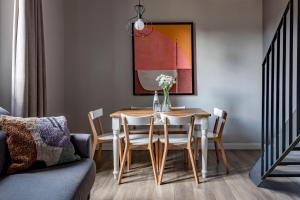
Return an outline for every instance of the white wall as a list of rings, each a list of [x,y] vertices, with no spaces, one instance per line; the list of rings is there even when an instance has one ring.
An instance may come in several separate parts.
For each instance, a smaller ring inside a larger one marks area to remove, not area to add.
[[[12,43],[12,30],[13,24],[12,26],[13,18],[13,1],[11,0],[0,0],[0,105],[10,111],[11,105],[10,99],[11,95],[11,57],[12,47],[11,49]]]
[[[187,96],[171,97],[173,104],[191,107],[200,107],[211,112],[215,106],[225,109],[229,112],[229,118],[228,125],[225,130],[225,142],[232,143],[256,143],[260,141],[260,122],[261,104],[260,89],[261,79],[260,68],[262,60],[262,0],[257,0],[153,0],[143,1],[147,10],[146,14],[153,21],[157,22],[191,21],[195,23],[195,42],[196,46],[195,57],[195,64],[197,96]],[[151,106],[152,97],[137,97],[132,95],[132,80],[131,39],[128,35],[125,28],[128,18],[134,15],[133,5],[137,4],[135,0],[111,1],[101,1],[65,0],[65,11],[65,63],[66,67],[65,76],[65,108],[71,125],[71,129],[77,131],[88,131],[87,112],[98,107],[104,107],[107,115],[114,110],[124,107],[134,105]],[[106,116],[105,127],[110,128],[110,120]]]
[[[47,72],[47,100],[48,114],[53,115],[64,114],[64,19],[64,12],[63,1],[59,0],[43,0],[44,21],[46,62]],[[11,63],[13,19],[13,0],[0,0],[0,106],[2,106],[9,110],[11,106]]]

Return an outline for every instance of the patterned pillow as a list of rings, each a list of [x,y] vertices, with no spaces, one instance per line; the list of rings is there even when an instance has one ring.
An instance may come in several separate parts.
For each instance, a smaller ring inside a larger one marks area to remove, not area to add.
[[[72,161],[79,160],[79,156],[75,154],[74,146],[70,141],[70,133],[67,127],[67,122],[64,116],[56,117],[34,118],[23,118],[7,116],[2,115],[0,118],[0,126],[2,126],[6,135],[8,147],[11,158],[11,164],[8,169],[7,173],[10,174],[27,169],[32,166],[35,162],[40,161],[44,162],[47,167]]]

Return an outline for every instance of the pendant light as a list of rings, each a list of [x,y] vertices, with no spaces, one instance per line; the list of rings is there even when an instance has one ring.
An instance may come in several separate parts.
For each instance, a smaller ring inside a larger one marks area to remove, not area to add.
[[[127,26],[127,29],[130,35],[132,36],[141,37],[145,37],[151,34],[153,30],[152,25],[151,27],[152,23],[150,21],[143,16],[145,12],[145,8],[140,2],[140,0],[139,0],[139,4],[138,4],[134,6],[134,10],[136,11],[136,16],[133,17],[129,19]]]

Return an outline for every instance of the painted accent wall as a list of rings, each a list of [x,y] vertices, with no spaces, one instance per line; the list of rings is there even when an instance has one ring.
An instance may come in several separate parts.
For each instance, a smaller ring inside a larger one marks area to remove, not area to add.
[[[229,119],[225,131],[225,143],[242,143],[246,145],[258,144],[260,140],[261,110],[261,66],[263,50],[262,0],[184,0],[147,0],[143,1],[147,9],[146,16],[155,22],[191,21],[195,23],[195,45],[196,95],[192,96],[185,96],[171,97],[172,105],[194,107],[200,107],[212,113],[214,106],[227,110],[229,114]],[[132,62],[131,39],[126,30],[127,19],[134,15],[133,7],[137,2],[133,0],[122,0],[103,1],[91,0],[87,2],[82,0],[65,0],[65,110],[68,117],[71,129],[77,131],[84,131],[89,130],[87,118],[87,111],[100,107],[104,108],[106,116],[104,121],[106,129],[110,129],[111,122],[107,114],[120,108],[133,105],[138,106],[152,106],[152,97],[138,97],[132,95]]]

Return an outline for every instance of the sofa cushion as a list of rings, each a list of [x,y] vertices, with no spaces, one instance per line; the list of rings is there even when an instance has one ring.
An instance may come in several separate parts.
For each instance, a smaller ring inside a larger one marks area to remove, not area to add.
[[[73,145],[70,140],[70,133],[67,127],[67,121],[64,116],[56,117],[32,118],[25,118],[6,116],[0,116],[0,121],[6,134],[8,147],[12,162],[7,171],[10,174],[30,168],[36,161],[44,162],[46,166],[51,166],[59,164],[71,162],[80,159],[79,155],[75,155],[75,150]]]
[[[6,110],[4,108],[0,107],[0,116],[3,115],[10,115],[10,113]],[[0,123],[0,130],[2,130],[2,127]]]
[[[54,200],[87,199],[89,193],[91,189],[95,179],[95,174],[96,170],[95,165],[93,160],[89,159],[82,159],[82,160],[60,166],[56,166],[38,170],[29,171],[22,173],[11,175],[0,179],[0,189],[1,199],[20,200],[18,199],[27,200]]]

